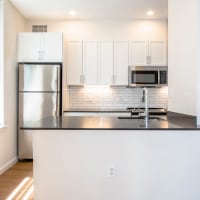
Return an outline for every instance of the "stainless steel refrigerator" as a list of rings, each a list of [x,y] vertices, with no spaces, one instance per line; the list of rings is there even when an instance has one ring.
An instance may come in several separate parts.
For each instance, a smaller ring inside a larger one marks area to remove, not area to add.
[[[61,94],[62,88],[61,90],[62,84],[62,68],[61,64],[23,64],[19,64],[19,73],[18,80],[19,78],[18,105],[18,159],[33,159],[32,142],[32,136],[29,131],[25,130],[21,130],[20,127],[31,122],[32,123],[38,121],[43,118],[50,116],[57,116],[61,115],[62,111],[61,105],[62,105],[61,99],[62,93]]]

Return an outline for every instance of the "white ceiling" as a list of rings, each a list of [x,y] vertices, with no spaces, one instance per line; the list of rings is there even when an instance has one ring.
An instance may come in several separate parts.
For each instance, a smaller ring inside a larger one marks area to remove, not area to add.
[[[158,19],[167,19],[167,8],[168,0],[10,0],[26,18],[31,19],[145,19],[149,18]],[[152,17],[147,17],[146,13],[149,9],[153,9],[156,14]],[[77,14],[73,17],[69,16],[69,10],[75,10]]]

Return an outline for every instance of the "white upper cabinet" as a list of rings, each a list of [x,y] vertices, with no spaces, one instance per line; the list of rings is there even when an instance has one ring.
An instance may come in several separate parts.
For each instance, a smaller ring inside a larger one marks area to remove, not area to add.
[[[147,64],[146,60],[147,62],[148,50],[148,42],[146,41],[130,41],[130,47],[129,51],[130,55],[130,65],[145,65]]]
[[[84,42],[83,55],[83,68],[84,80],[84,84],[89,85],[97,85],[98,83],[98,42],[96,41],[86,41]]]
[[[62,62],[63,56],[63,44],[62,33],[55,33],[51,32],[53,33],[46,33],[42,34],[42,41],[41,39],[43,45],[42,48],[44,53],[44,57],[43,59],[47,61],[58,61]]]
[[[18,62],[32,61],[36,61],[40,60],[41,54],[41,34],[39,33],[19,33],[18,36]]]
[[[117,41],[115,42],[114,55],[114,63],[115,61],[114,68],[114,85],[127,85],[128,83],[128,66],[129,60],[128,62],[129,56],[129,51],[128,46],[129,48],[128,41]]]
[[[165,65],[167,64],[166,59],[166,43],[163,41],[149,41],[149,53],[150,59],[149,57],[150,61],[149,62],[155,65]]]
[[[67,53],[67,84],[70,85],[81,85],[84,83],[83,76],[83,42],[81,41],[70,41],[68,42]]]
[[[130,50],[129,48],[130,57],[129,64],[132,65],[165,65],[167,64],[166,59],[166,42],[164,41],[130,41]]]
[[[101,41],[99,45],[99,80],[99,84],[102,85],[112,85],[113,83],[113,78],[114,72],[113,74],[114,66],[114,42],[112,41]]]
[[[68,41],[67,58],[67,85],[72,85],[128,85],[128,65],[166,65],[166,43],[163,41],[125,41],[121,40],[117,41],[98,41]]]
[[[44,33],[23,32],[18,34],[18,62],[62,62],[63,58],[63,38],[62,33],[54,33],[52,32]]]
[[[114,57],[114,48],[113,41],[100,41],[102,42],[94,41],[68,41],[68,52],[67,83],[69,85],[111,85],[113,84]]]

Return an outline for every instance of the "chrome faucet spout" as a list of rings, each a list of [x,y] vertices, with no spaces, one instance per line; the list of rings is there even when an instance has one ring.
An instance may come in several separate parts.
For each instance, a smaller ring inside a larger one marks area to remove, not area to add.
[[[145,104],[145,108],[144,112],[139,115],[146,117],[144,118],[148,118],[149,117],[148,104],[148,91],[146,87],[144,87],[142,91],[143,91],[142,103],[143,101]]]
[[[145,112],[148,112],[148,91],[146,87],[143,88],[143,89],[145,96]]]

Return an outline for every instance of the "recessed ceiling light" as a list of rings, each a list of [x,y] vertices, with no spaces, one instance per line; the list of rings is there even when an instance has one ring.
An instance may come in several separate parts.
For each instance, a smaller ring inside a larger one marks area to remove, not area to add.
[[[150,16],[154,15],[154,11],[153,10],[149,10],[146,14],[149,16]]]
[[[74,16],[76,15],[76,12],[73,10],[72,9],[69,13],[69,15]]]

